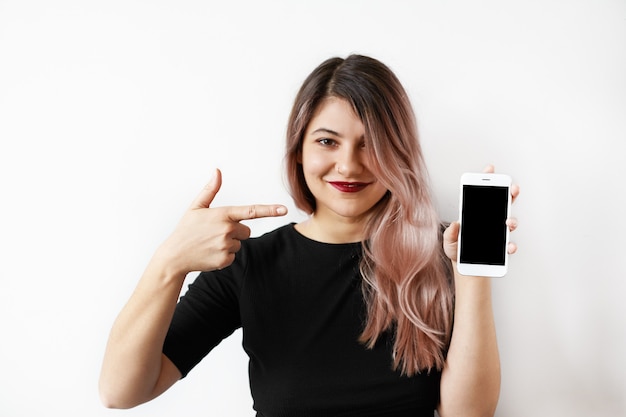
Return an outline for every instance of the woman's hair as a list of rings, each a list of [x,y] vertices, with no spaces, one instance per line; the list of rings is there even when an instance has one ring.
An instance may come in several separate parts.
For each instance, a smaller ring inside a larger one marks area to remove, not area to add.
[[[305,181],[302,165],[298,162],[306,129],[316,110],[325,98],[334,97],[347,100],[365,127],[365,144],[371,163],[370,169],[388,192],[373,209],[366,226],[360,270],[363,277],[363,289],[367,307],[367,320],[359,341],[372,348],[383,333],[390,331],[394,334],[393,366],[409,376],[424,370],[442,369],[451,333],[453,309],[453,286],[450,276],[450,263],[443,253],[440,222],[432,201],[427,171],[418,139],[415,118],[410,102],[404,89],[392,71],[382,63],[370,57],[351,55],[345,59],[333,58],[325,61],[308,76],[298,93],[288,122],[286,157],[287,179],[296,207],[310,214],[316,210],[316,201]]]

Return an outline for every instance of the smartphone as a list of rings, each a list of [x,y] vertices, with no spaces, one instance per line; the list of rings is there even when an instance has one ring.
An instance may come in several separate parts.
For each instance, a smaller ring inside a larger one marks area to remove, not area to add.
[[[503,174],[483,173],[466,173],[461,176],[460,199],[460,232],[458,241],[457,266],[458,272],[463,275],[494,277],[502,277],[507,273],[508,265],[508,256],[507,247],[509,239],[509,229],[506,223],[511,208],[511,177]]]

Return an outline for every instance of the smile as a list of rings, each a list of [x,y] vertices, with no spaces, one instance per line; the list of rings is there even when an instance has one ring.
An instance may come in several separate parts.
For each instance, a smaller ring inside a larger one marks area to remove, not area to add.
[[[352,193],[361,191],[371,183],[355,182],[342,182],[332,181],[328,183],[341,192]]]

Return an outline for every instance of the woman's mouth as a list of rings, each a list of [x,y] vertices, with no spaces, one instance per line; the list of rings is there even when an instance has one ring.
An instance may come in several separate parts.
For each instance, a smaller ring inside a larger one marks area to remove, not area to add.
[[[328,183],[336,189],[342,192],[351,193],[358,192],[362,190],[367,187],[371,183],[357,182],[347,182],[331,181]]]

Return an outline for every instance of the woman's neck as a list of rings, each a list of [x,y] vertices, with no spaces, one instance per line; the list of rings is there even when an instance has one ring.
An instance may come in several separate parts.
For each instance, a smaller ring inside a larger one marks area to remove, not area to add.
[[[335,219],[333,220],[312,214],[307,220],[295,225],[297,231],[306,237],[320,242],[336,244],[360,242],[364,240],[364,232],[365,218],[359,219]]]

